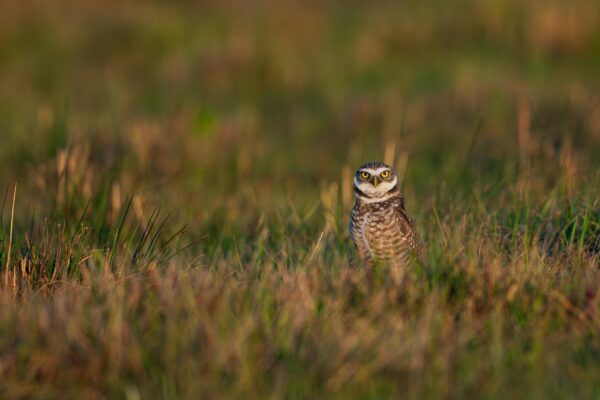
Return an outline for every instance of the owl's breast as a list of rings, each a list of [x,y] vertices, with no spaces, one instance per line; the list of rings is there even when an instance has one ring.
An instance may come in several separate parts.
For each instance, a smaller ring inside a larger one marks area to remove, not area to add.
[[[392,261],[393,260],[404,260],[410,248],[407,242],[407,236],[398,222],[398,218],[394,209],[387,208],[375,210],[368,215],[365,219],[363,229],[363,234],[372,255],[376,259]]]

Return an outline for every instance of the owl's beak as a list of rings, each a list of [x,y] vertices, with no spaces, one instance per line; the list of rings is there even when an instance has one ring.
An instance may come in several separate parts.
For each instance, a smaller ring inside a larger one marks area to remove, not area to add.
[[[380,182],[379,178],[375,176],[375,177],[372,178],[372,181],[371,181],[374,187],[377,187]]]

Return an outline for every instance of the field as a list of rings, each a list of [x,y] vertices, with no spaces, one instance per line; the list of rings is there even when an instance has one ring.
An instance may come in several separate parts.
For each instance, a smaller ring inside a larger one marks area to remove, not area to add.
[[[600,4],[595,0],[553,1],[485,0],[381,2],[288,0],[145,2],[7,0],[0,2],[0,399],[265,399],[510,398],[576,399],[600,398]],[[348,234],[348,216],[353,203],[352,178],[356,166],[371,160],[384,160],[396,166],[409,212],[415,222],[423,246],[419,259],[402,272],[381,265],[369,285]]]

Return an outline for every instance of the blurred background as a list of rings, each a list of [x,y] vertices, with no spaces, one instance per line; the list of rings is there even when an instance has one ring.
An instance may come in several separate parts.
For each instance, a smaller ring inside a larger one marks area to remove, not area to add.
[[[307,214],[324,193],[335,193],[346,212],[351,205],[351,175],[362,162],[385,159],[397,167],[411,212],[418,213],[436,194],[469,195],[474,185],[497,195],[508,184],[527,176],[527,186],[537,188],[541,196],[563,178],[573,186],[597,175],[600,158],[600,4],[593,0],[556,1],[536,0],[382,1],[372,4],[356,1],[140,1],[0,1],[0,182],[20,184],[17,214],[23,216],[56,214],[69,218],[79,214],[89,199],[115,217],[127,197],[134,194],[133,209],[141,220],[155,207],[175,212],[179,221],[191,222],[199,235],[219,228],[248,234],[261,218],[278,212]]]

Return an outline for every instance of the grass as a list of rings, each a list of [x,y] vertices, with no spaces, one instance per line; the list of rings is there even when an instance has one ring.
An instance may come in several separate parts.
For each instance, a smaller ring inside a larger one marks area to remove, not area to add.
[[[381,3],[371,7],[355,2],[230,2],[117,4],[63,1],[0,3],[0,184],[0,397],[5,398],[547,398],[598,398],[600,365],[600,200],[599,15],[595,1],[552,2],[486,1]],[[381,266],[369,286],[346,231],[352,201],[351,173],[363,162],[378,159],[394,164],[423,245],[421,258],[403,272]]]

